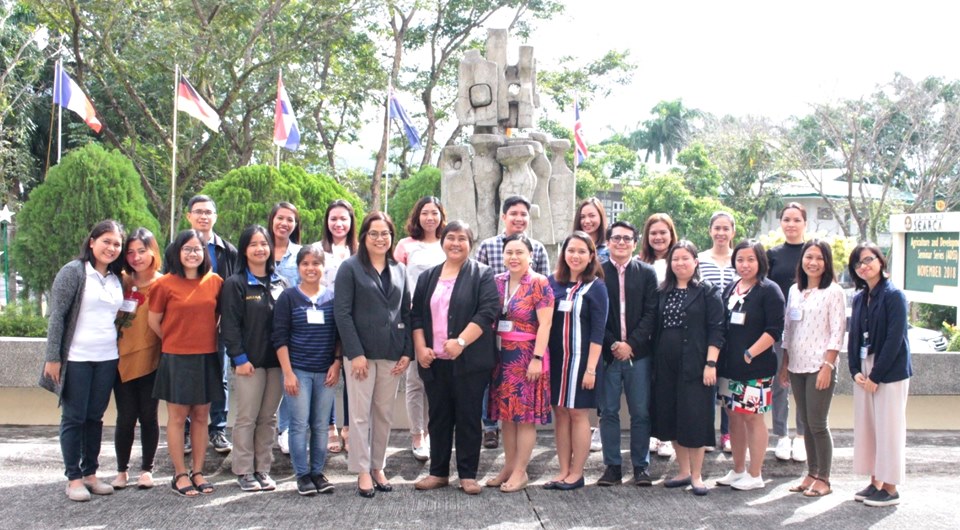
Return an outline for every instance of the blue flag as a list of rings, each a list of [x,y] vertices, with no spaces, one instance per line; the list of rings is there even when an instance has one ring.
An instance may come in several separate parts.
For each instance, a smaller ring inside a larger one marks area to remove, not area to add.
[[[391,90],[389,97],[389,118],[394,119],[399,119],[409,143],[410,148],[417,149],[422,147],[420,141],[418,132],[409,116],[404,109]]]

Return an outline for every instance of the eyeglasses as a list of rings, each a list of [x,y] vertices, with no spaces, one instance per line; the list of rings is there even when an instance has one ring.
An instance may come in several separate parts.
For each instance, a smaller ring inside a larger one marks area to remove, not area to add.
[[[366,233],[370,238],[375,240],[378,239],[389,239],[391,236],[391,232],[387,231],[379,232],[374,232],[373,231]]]
[[[211,210],[201,210],[197,209],[199,210],[193,210],[190,212],[194,215],[201,216],[205,216],[209,217],[215,215],[217,211]]]
[[[856,263],[856,268],[861,268],[869,265],[875,261],[877,260],[877,258],[872,256],[869,256],[861,260]]]
[[[624,235],[614,235],[609,238],[611,242],[616,243],[621,243],[619,242],[628,243],[632,243],[636,239],[632,236]]]
[[[182,247],[181,249],[181,253],[188,254],[203,254],[203,247]]]

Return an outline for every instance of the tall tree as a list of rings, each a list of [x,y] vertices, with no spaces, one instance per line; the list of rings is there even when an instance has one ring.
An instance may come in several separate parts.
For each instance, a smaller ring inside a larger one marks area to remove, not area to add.
[[[651,109],[652,119],[645,121],[642,128],[644,132],[636,136],[636,140],[640,141],[639,148],[646,151],[644,161],[648,162],[652,155],[658,164],[662,160],[668,164],[672,164],[675,154],[679,153],[689,142],[693,128],[693,120],[701,115],[700,111],[686,108],[680,99],[670,101],[661,101]]]
[[[179,62],[197,89],[224,119],[219,133],[211,134],[190,119],[181,119],[174,203],[231,169],[255,160],[272,158],[273,103],[278,69],[284,68],[286,86],[316,89],[311,67],[330,55],[330,47],[356,34],[356,22],[372,6],[372,0],[256,0],[228,3],[172,2],[153,0],[131,3],[105,0],[48,2],[27,0],[54,31],[68,36],[69,48],[65,54],[78,81],[89,89],[104,119],[103,138],[126,154],[134,163],[153,210],[164,219],[170,214],[170,151],[173,145],[172,128],[173,64]]]
[[[937,200],[945,201],[947,208],[955,208],[960,202],[960,84],[931,77],[917,83],[898,73],[892,82],[880,87],[871,95],[859,99],[813,105],[813,114],[797,120],[789,131],[789,141],[785,145],[786,151],[801,174],[821,196],[837,220],[853,220],[857,232],[852,234],[844,222],[840,223],[847,235],[875,240],[887,214],[894,210],[913,211],[928,211],[933,209]],[[827,193],[816,168],[842,168],[847,195],[840,198]],[[913,194],[912,203],[899,192]]]

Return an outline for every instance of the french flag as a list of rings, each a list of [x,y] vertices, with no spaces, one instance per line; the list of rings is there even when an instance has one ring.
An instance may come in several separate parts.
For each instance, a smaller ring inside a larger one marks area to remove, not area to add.
[[[53,97],[54,103],[74,112],[83,118],[84,122],[96,132],[99,133],[102,127],[101,122],[97,119],[95,110],[92,104],[80,87],[69,75],[64,72],[59,61],[55,65],[54,92]]]
[[[181,75],[178,85],[177,96],[177,109],[199,120],[206,126],[214,132],[218,131],[221,123],[221,119],[214,109],[203,99],[189,82],[185,76]]]
[[[278,78],[278,84],[275,114],[274,144],[280,147],[293,151],[298,149],[300,142],[300,135],[297,122],[291,102],[286,90],[282,81],[282,73]]]

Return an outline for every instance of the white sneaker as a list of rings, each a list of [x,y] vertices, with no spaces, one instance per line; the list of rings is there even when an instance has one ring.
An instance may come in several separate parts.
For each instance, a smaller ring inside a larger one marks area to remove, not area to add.
[[[746,476],[742,477],[730,485],[732,489],[743,491],[765,488],[765,484],[761,475],[754,477],[750,476],[749,473],[745,473]]]
[[[652,454],[656,453],[660,445],[660,440],[654,437],[649,438],[649,453]]]
[[[744,477],[749,476],[747,472],[738,473],[732,470],[730,470],[725,476],[721,478],[716,481],[716,485],[721,486],[728,486]]]
[[[592,428],[591,439],[590,452],[597,452],[602,450],[602,443],[599,428]]]
[[[784,461],[788,461],[791,459],[792,447],[791,441],[789,437],[785,436],[779,438],[775,451],[775,457],[779,460]]]
[[[422,442],[420,447],[412,447],[412,452],[414,457],[417,461],[424,462],[428,461],[430,457],[430,453],[429,446]]]
[[[673,447],[671,442],[667,441],[668,442],[661,442],[657,450],[657,456],[669,458],[675,455],[675,451]]]
[[[801,437],[794,437],[792,444],[792,459],[797,462],[805,462],[807,459],[807,455],[805,447],[804,439]]]
[[[283,431],[278,437],[278,444],[282,453],[285,454],[290,454],[289,445],[289,431]]]

